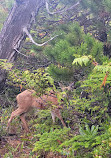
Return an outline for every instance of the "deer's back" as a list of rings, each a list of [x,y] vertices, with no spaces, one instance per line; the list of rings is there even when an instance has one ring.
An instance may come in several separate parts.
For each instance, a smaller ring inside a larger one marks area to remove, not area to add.
[[[33,98],[33,107],[36,107],[40,109],[46,109],[50,107],[52,106],[50,105],[58,105],[57,96],[56,98],[55,94],[48,93],[46,94],[45,94],[39,97]]]
[[[58,101],[56,96],[53,94],[49,94],[41,96],[42,101],[45,102],[49,103],[50,104],[58,105]]]
[[[26,110],[26,111],[30,109],[32,107],[37,107],[39,109],[45,109],[49,107],[47,106],[54,105],[58,105],[57,96],[56,98],[55,94],[45,94],[40,97],[37,97],[33,95],[35,92],[34,90],[26,90],[21,93],[17,95],[16,100],[17,98],[17,103],[20,109],[21,108]]]
[[[33,93],[36,91],[32,90],[26,90],[21,93],[17,95],[16,100],[17,98],[17,103],[20,108],[27,109],[31,107],[32,106],[33,96],[34,98]]]

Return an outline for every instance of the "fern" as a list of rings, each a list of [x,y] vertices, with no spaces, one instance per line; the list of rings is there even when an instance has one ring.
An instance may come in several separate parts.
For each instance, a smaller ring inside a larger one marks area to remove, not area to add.
[[[65,128],[63,129],[55,129],[54,131],[52,128],[50,132],[46,132],[42,134],[38,134],[34,136],[35,138],[38,137],[39,139],[39,141],[35,142],[33,150],[33,152],[37,151],[39,153],[46,151],[60,152],[64,149],[60,148],[60,144],[65,140],[68,139],[68,135],[67,135],[70,130],[71,129]]]
[[[72,64],[75,65],[73,64],[82,66],[84,65],[87,66],[87,64],[92,62],[93,58],[92,60],[92,56],[88,55],[90,56],[83,56],[79,58],[75,58]]]
[[[108,72],[111,73],[111,66],[109,65],[97,65],[94,69],[94,71],[104,73]]]

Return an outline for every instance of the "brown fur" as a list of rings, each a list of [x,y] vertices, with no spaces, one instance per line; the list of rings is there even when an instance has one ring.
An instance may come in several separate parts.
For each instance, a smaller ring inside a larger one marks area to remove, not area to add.
[[[65,126],[66,126],[62,118],[59,108],[60,107],[56,96],[52,90],[49,94],[45,94],[40,97],[37,97],[34,95],[35,91],[33,90],[26,90],[22,92],[23,93],[18,94],[16,98],[17,100],[18,109],[16,109],[16,110],[12,112],[10,119],[8,121],[8,129],[9,129],[11,121],[13,121],[11,120],[17,116],[20,116],[22,122],[25,130],[28,132],[29,131],[28,126],[25,119],[25,115],[24,114],[28,112],[30,109],[35,108],[42,109],[46,109],[50,107],[51,111],[51,115],[52,115],[53,122],[55,122],[55,117],[58,117],[61,121],[64,127]],[[57,108],[51,108],[51,104],[57,106]]]

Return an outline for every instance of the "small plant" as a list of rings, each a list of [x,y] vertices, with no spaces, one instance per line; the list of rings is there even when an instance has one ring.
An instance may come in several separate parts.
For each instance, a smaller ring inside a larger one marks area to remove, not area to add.
[[[61,148],[60,145],[61,144],[66,140],[69,138],[68,134],[70,130],[69,128],[65,128],[63,129],[54,129],[56,130],[51,129],[50,132],[46,132],[42,134],[38,134],[33,137],[40,139],[38,140],[40,141],[35,142],[33,150],[33,152],[37,152],[40,155],[42,153],[53,151],[51,152],[56,152],[63,153],[61,152],[65,149],[63,148]]]
[[[69,151],[74,151],[72,150],[76,151],[74,150],[80,150],[81,148],[85,148],[92,149],[93,145],[94,141],[95,143],[95,138],[98,134],[98,126],[94,126],[94,124],[91,128],[91,130],[87,124],[86,123],[85,128],[84,130],[81,126],[80,129],[80,135],[78,135],[74,137],[72,137],[69,141],[65,141],[62,145],[61,143],[61,146],[65,146],[69,148]]]
[[[7,129],[6,131],[7,126],[8,114],[9,116],[12,108],[11,107],[7,108],[3,109],[5,108],[0,107],[1,114],[0,119],[0,135],[2,136],[7,134]]]
[[[54,129],[56,130],[51,129],[50,132],[46,132],[42,134],[38,134],[33,137],[37,137],[39,140],[36,142],[35,142],[33,151],[31,152],[35,152],[40,155],[43,153],[48,152],[59,153],[59,154],[73,157],[76,150],[78,156],[83,155],[83,156],[86,155],[86,154],[82,152],[85,151],[87,148],[87,154],[92,155],[93,154],[88,151],[90,151],[94,149],[92,148],[96,145],[101,143],[101,139],[98,143],[96,140],[96,139],[98,135],[98,126],[96,126],[93,125],[91,128],[91,130],[87,124],[86,124],[84,130],[81,126],[80,129],[80,135],[73,136],[69,128],[59,129]]]
[[[4,157],[5,158],[14,158],[11,152],[9,152],[5,154]]]

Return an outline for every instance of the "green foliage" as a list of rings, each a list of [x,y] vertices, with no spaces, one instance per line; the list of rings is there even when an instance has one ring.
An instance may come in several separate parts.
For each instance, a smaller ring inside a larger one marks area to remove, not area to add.
[[[101,0],[99,1],[97,0],[93,1],[89,0],[85,0],[81,2],[82,6],[86,9],[86,8],[90,9],[93,14],[97,14],[99,10],[99,8],[100,10],[103,5],[103,1],[105,0]],[[101,4],[101,5],[100,6],[100,4]]]
[[[83,39],[84,38],[80,45],[76,47],[75,46],[74,54],[81,55],[81,56],[86,55],[90,55],[94,58],[95,58],[97,62],[101,63],[104,58],[103,55],[103,45],[102,43],[98,41],[93,38],[92,37],[90,34],[86,34],[88,35],[83,35]]]
[[[97,65],[94,69],[95,72],[105,73],[104,74],[107,72],[111,73],[111,66],[110,65],[111,63],[104,65]]]
[[[56,91],[54,80],[59,81],[68,82],[72,81],[75,83],[72,92],[69,96],[70,99],[68,103],[67,110],[64,114],[64,118],[67,118],[67,123],[69,123],[69,126],[74,127],[74,122],[69,116],[74,116],[74,112],[79,114],[77,116],[81,125],[79,132],[81,134],[75,135],[74,131],[65,128],[61,130],[59,125],[52,125],[49,110],[38,112],[36,118],[28,122],[36,134],[33,139],[31,137],[31,141],[35,142],[33,152],[30,154],[37,153],[38,157],[42,155],[42,153],[48,152],[59,153],[66,156],[73,157],[96,157],[110,157],[111,153],[110,149],[111,147],[111,128],[109,124],[110,121],[109,112],[111,100],[111,67],[110,69],[111,64],[109,59],[103,55],[103,44],[91,36],[91,34],[85,34],[81,28],[78,23],[68,24],[63,24],[53,33],[60,35],[46,46],[39,48],[33,45],[28,53],[33,56],[35,56],[42,61],[45,53],[45,58],[52,63],[47,69],[41,68],[36,70],[30,71],[26,69],[23,71],[19,69],[19,70],[13,65],[4,60],[0,60],[0,66],[8,71],[8,75],[7,84],[17,86],[23,85],[21,86],[25,88],[34,89],[40,95],[53,89]],[[90,26],[92,30],[99,28],[95,31],[91,31],[95,34],[104,29],[108,31],[108,40],[110,44],[110,27],[106,29],[106,25],[111,21],[105,21],[105,18],[102,19],[102,13],[111,14],[111,4],[110,0],[97,0],[93,1],[89,0],[85,0],[80,2],[83,8],[87,9],[87,11],[91,12],[90,17],[85,18],[92,18],[92,22],[95,15],[97,15],[98,23],[96,20],[95,29],[92,25]],[[5,20],[8,12],[7,8],[11,8],[13,1],[6,0],[4,1],[2,0],[2,6],[0,6],[0,12],[1,18],[0,22],[2,22]],[[0,132],[2,136],[6,134],[7,114],[8,110],[3,110],[2,114],[0,118]],[[13,157],[13,153],[17,151],[18,147],[14,148],[10,148],[10,151],[4,157]],[[70,0],[65,0],[60,2],[68,5],[76,3],[78,1]],[[107,79],[106,83],[100,88],[104,78],[107,71],[109,73]],[[53,32],[53,26],[47,25],[46,29],[49,31]],[[39,42],[45,39],[46,41],[46,38],[39,37],[39,40],[35,39]],[[78,16],[82,17],[84,13],[82,9]],[[89,97],[81,96],[84,91]],[[97,62],[99,63],[96,66],[92,65],[92,62]],[[36,34],[36,31],[31,30],[31,34]],[[61,3],[57,8],[63,6]],[[60,101],[61,96],[57,96]],[[29,41],[28,37],[26,42],[30,42]],[[3,25],[0,23],[0,28]],[[70,115],[68,111],[70,109]],[[34,141],[38,139],[38,141]]]
[[[99,157],[99,155],[103,156],[103,155],[107,157],[110,149],[110,141],[111,137],[110,126],[107,126],[107,129],[102,133],[104,134],[98,135],[98,126],[96,126],[93,125],[91,128],[91,130],[87,124],[86,123],[86,127],[85,131],[81,126],[80,129],[80,135],[78,135],[74,137],[73,137],[69,140],[64,142],[64,143],[61,144],[61,146],[68,147],[68,149],[70,152],[70,154],[74,152],[76,149],[77,153],[77,157],[80,156],[84,157],[88,157],[88,155],[91,157],[96,156],[96,153]],[[87,150],[86,151],[88,152],[85,152],[85,149],[89,149]],[[107,152],[106,149],[106,145],[107,147]],[[103,151],[102,152],[102,153],[99,152]]]
[[[81,66],[85,65],[85,66],[90,62],[91,64],[92,60],[92,56],[81,56],[83,57],[75,58],[72,64],[74,65],[74,64],[78,65],[79,64]]]
[[[66,128],[59,130],[61,129],[50,130],[50,132],[46,132],[42,134],[38,134],[34,136],[37,140],[37,138],[39,139],[36,143],[35,141],[33,152],[40,156],[42,152],[42,154],[48,152],[58,153],[61,155],[65,155],[70,157],[74,157],[74,154],[76,150],[76,154],[75,158],[77,157],[81,157],[81,156],[85,158],[88,157],[93,157],[101,155],[102,157],[104,154],[104,158],[107,157],[110,152],[111,140],[111,133],[110,129],[111,129],[110,125],[104,125],[106,126],[102,127],[103,131],[101,134],[98,132],[98,125],[96,126],[92,125],[91,128],[86,124],[85,127],[86,128],[80,127],[80,134],[75,136],[72,134],[71,133],[70,129]],[[107,146],[107,150],[106,148]]]
[[[7,131],[6,132],[7,119],[11,111],[11,110],[10,106],[9,108],[2,109],[1,105],[0,107],[0,112],[1,110],[0,119],[0,136],[6,135],[6,133]]]
[[[62,0],[60,1],[64,4],[68,4],[66,5],[71,4],[69,5],[76,3],[78,1],[76,0]]]
[[[68,141],[66,141],[60,146],[68,146],[70,151],[73,150],[77,150],[81,148],[81,147],[84,148],[92,149],[92,147],[96,144],[94,144],[96,136],[97,136],[98,132],[98,126],[94,126],[94,124],[91,128],[91,130],[87,124],[86,124],[85,128],[86,127],[85,131],[81,126],[80,129],[80,135],[78,135],[72,138]]]
[[[0,31],[2,28],[3,24],[7,17],[10,9],[11,9],[13,4],[14,4],[14,0],[1,0],[0,3]]]
[[[65,40],[61,40],[55,44],[55,47],[51,48],[53,47],[50,47],[46,48],[45,52],[46,56],[47,54],[53,62],[56,61],[56,62],[61,64],[62,65],[66,66],[71,65],[71,64],[73,60],[73,56],[74,48],[72,47],[70,47],[69,43]]]
[[[71,81],[72,78],[73,80],[73,72],[71,67],[70,69],[66,67],[56,66],[52,64],[51,66],[50,64],[50,67],[48,69],[49,74],[52,76],[53,76],[53,78],[57,81],[61,81],[61,80],[65,81],[69,81],[69,77]]]
[[[95,147],[92,152],[93,155],[97,157],[102,156],[100,157],[107,158],[105,157],[110,157],[111,153],[110,149],[111,147],[111,126],[109,125],[105,125],[103,126],[104,132],[100,135],[99,135],[95,138],[96,142],[95,144],[94,142]]]
[[[111,13],[111,1],[109,0],[103,0],[103,4],[104,4],[106,10],[110,13]]]
[[[79,111],[84,117],[81,118],[81,123],[83,123],[84,125],[85,122],[92,125],[93,124],[100,124],[100,125],[107,120],[109,120],[108,111],[110,100],[110,85],[109,85],[111,81],[110,82],[110,76],[106,82],[106,86],[101,89],[100,88],[101,85],[104,78],[105,74],[103,74],[99,72],[100,73],[94,73],[89,76],[88,79],[87,79],[82,82],[81,81],[81,86],[77,88],[75,92],[74,93],[72,105],[76,105],[75,108],[75,110]],[[85,96],[82,96],[81,92],[85,93]],[[87,94],[87,99],[86,97]]]
[[[5,59],[0,59],[0,67],[3,69],[7,70],[11,70],[11,69],[13,65],[12,63],[7,62],[7,60]]]
[[[6,5],[6,8],[11,9],[14,3],[14,0],[5,0],[4,4]]]
[[[15,68],[12,64],[7,62],[7,60],[1,60],[0,63],[0,67],[7,70],[8,74],[8,84],[17,86],[21,86],[20,85],[24,87],[25,88],[29,89],[33,89],[38,92],[37,93],[41,95],[42,94],[46,91],[48,92],[53,89],[53,90],[56,89],[54,83],[54,79],[48,74],[44,68],[40,68],[36,70],[32,70],[34,71],[32,72],[28,70],[23,71]]]
[[[5,158],[9,158],[7,157],[12,158],[13,158],[13,156],[11,152],[9,152],[5,154],[4,157]]]
[[[46,132],[42,134],[38,134],[34,136],[38,138],[39,138],[39,142],[38,140],[34,145],[34,147],[33,152],[37,152],[39,154],[43,153],[47,151],[58,152],[63,152],[64,148],[62,149],[61,150],[60,145],[63,141],[64,143],[64,140],[68,139],[68,132],[71,130],[67,128],[63,128],[65,129],[54,129],[56,130],[51,129],[50,132]]]
[[[49,66],[49,73],[55,80],[60,81],[68,81],[68,77],[69,79],[69,81],[74,80],[74,75],[71,75],[78,71],[79,74],[81,70],[83,73],[85,77],[85,75],[84,73],[87,73],[86,76],[91,71],[92,67],[90,66],[88,65],[87,69],[91,68],[90,70],[84,72],[84,68],[76,67],[73,66],[76,62],[76,66],[78,62],[82,67],[83,63],[85,66],[93,61],[96,61],[100,63],[101,65],[105,60],[106,62],[107,58],[103,56],[103,44],[97,40],[96,40],[89,34],[84,34],[78,23],[74,23],[72,24],[63,24],[60,27],[64,33],[63,33],[61,37],[58,37],[58,41],[57,39],[56,43],[53,43],[53,47],[50,45],[45,47],[44,54],[50,59],[53,64]]]
[[[83,35],[84,35],[83,31],[79,25],[78,23],[75,23],[71,24],[67,26],[69,30],[68,33],[65,38],[71,45],[72,46],[79,46],[81,43],[83,39]]]
[[[44,51],[44,54],[51,60],[53,64],[49,66],[49,67],[48,71],[53,78],[58,81],[69,81],[73,79],[73,70],[72,63],[74,59],[74,55],[73,57],[74,51],[74,47],[75,45],[79,45],[80,42],[82,37],[82,32],[78,24],[76,23],[74,24],[68,25],[64,25],[66,24],[60,26],[61,30],[63,31],[62,36],[58,37],[58,39],[55,44],[53,42],[53,47],[51,47],[51,45],[46,47]]]
[[[52,122],[51,113],[50,115],[50,110],[49,109],[47,110],[40,110],[40,111],[36,113],[36,117],[30,121],[30,124],[33,124],[32,130],[34,127],[36,129],[35,133],[38,134],[42,134],[46,132],[49,132],[51,128],[57,129],[55,128],[60,128],[60,126],[58,125],[53,124]]]

